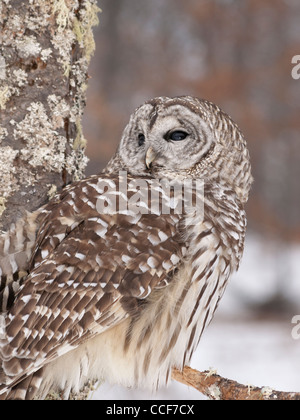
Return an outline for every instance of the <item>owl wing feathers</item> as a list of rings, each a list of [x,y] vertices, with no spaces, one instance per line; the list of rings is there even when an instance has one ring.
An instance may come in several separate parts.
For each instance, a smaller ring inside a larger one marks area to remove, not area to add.
[[[29,264],[38,228],[39,210],[33,213],[27,212],[24,217],[11,226],[9,230],[0,236],[0,313],[4,313],[12,303],[12,297],[19,287],[20,283],[24,277],[28,274]]]
[[[55,199],[45,210],[45,216],[40,228],[32,261],[32,270],[17,295],[14,304],[8,314],[5,335],[0,342],[0,351],[2,362],[2,376],[0,370],[0,383],[15,384],[27,375],[37,370],[45,364],[80,344],[86,339],[111,327],[139,310],[139,305],[155,288],[167,286],[172,279],[172,275],[182,259],[185,246],[178,229],[179,215],[169,215],[137,214],[131,215],[119,214],[111,215],[98,213],[94,207],[97,193],[89,204],[83,198],[81,209],[72,204],[72,196],[77,193],[76,188],[85,189],[91,200],[90,188],[95,188],[95,178],[76,185]]]

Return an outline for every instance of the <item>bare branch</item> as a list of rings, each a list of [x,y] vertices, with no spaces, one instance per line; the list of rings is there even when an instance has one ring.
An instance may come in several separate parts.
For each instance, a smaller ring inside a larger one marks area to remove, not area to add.
[[[227,379],[208,371],[200,372],[187,366],[186,366],[181,373],[178,369],[173,369],[172,378],[177,381],[186,385],[193,387],[210,399],[215,400],[300,400],[300,393],[290,392],[281,392],[273,390],[267,386],[262,388],[251,386],[243,385],[235,381]]]

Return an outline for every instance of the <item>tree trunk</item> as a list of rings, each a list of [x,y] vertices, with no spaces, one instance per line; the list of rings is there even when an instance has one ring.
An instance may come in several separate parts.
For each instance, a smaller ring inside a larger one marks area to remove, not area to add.
[[[92,26],[97,24],[97,0],[1,0],[0,9],[0,147],[0,205],[1,229],[6,230],[9,226],[24,214],[24,210],[33,211],[48,201],[51,196],[67,184],[82,177],[86,166],[85,143],[81,128],[81,118],[85,102],[89,62],[94,49]]]

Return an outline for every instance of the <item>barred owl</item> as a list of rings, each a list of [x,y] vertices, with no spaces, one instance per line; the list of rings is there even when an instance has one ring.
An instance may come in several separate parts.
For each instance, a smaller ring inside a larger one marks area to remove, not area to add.
[[[0,316],[0,399],[43,399],[50,390],[61,391],[66,399],[72,391],[76,393],[90,380],[102,379],[125,386],[155,388],[170,381],[172,367],[181,368],[190,361],[205,328],[211,321],[231,274],[238,268],[243,251],[246,224],[245,207],[252,181],[248,150],[243,135],[230,117],[210,102],[190,97],[160,97],[147,102],[134,112],[124,132],[117,151],[103,172],[68,186],[41,209],[29,214],[0,239],[0,265],[1,273],[0,302],[2,312]],[[190,180],[190,201],[186,199],[180,211],[176,211],[179,200],[177,185],[184,185]],[[202,180],[203,193],[198,201],[197,183]],[[169,191],[163,187],[169,182]]]

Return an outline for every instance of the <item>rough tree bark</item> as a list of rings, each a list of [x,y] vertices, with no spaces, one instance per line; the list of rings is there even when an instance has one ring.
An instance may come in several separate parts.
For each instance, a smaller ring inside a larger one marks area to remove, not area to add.
[[[81,128],[81,118],[85,102],[89,62],[94,49],[92,26],[98,23],[97,16],[98,9],[96,0],[1,0],[0,5],[0,172],[0,229],[5,230],[14,222],[23,215],[25,209],[31,211],[43,205],[55,192],[71,182],[83,176],[87,161],[85,154],[85,142]]]

